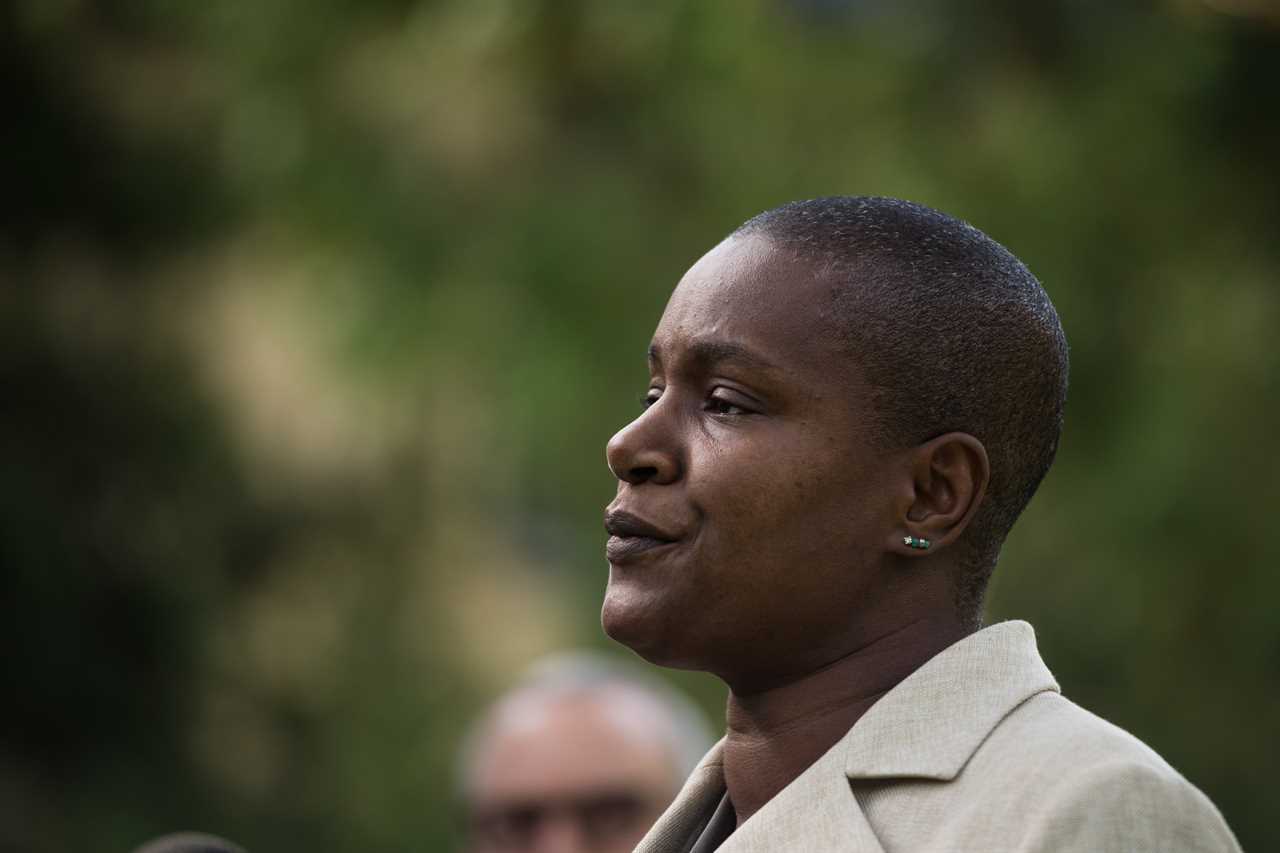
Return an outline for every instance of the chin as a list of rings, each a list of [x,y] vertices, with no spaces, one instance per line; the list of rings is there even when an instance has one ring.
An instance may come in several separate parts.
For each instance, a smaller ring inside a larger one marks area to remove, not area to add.
[[[682,633],[664,619],[660,607],[654,604],[644,605],[611,584],[606,592],[601,612],[601,624],[605,634],[615,641],[625,646],[650,663],[668,668],[685,669],[702,669],[693,660],[697,656],[690,656]]]
[[[601,611],[601,624],[605,634],[614,640],[644,656],[643,649],[652,643],[646,641],[646,636],[655,633],[652,625],[646,625],[650,620],[644,618],[643,609],[632,606],[618,593],[612,583],[606,591]]]

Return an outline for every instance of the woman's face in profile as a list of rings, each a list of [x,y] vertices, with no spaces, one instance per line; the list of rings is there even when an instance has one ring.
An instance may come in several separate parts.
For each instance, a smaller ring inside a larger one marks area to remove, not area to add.
[[[877,449],[871,438],[869,405],[851,356],[841,350],[825,316],[829,285],[757,237],[731,238],[703,257],[680,281],[651,340],[650,379],[642,413],[608,442],[607,460],[620,483],[606,516],[610,572],[601,619],[608,634],[656,663],[710,670],[733,684],[766,683],[826,662],[863,626],[857,616],[872,607],[885,553],[898,533],[893,512],[894,455]]]

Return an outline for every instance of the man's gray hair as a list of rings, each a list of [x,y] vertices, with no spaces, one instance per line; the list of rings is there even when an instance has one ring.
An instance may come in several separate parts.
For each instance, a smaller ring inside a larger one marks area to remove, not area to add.
[[[612,690],[625,691],[650,703],[667,723],[666,732],[655,732],[655,737],[665,739],[681,777],[687,777],[715,740],[705,716],[692,701],[662,680],[631,664],[602,653],[588,650],[572,650],[549,655],[531,663],[511,688],[494,701],[469,729],[462,741],[458,756],[457,778],[464,793],[480,746],[496,711],[511,698],[518,696],[542,696],[553,697],[601,693]]]

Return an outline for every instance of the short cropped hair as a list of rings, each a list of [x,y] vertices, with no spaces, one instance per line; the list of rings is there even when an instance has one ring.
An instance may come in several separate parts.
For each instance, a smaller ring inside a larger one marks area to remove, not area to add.
[[[955,581],[957,609],[970,627],[981,625],[983,598],[1003,541],[1051,466],[1060,441],[1068,378],[1068,349],[1058,315],[1040,282],[1011,252],[971,225],[922,205],[896,199],[871,197],[829,197],[790,203],[756,216],[737,229],[732,236],[757,235],[813,265],[817,274],[834,284],[831,307],[838,335],[872,389],[878,438],[889,447],[912,447],[953,430],[971,434],[984,443],[992,468],[986,496],[965,536],[960,572]]]

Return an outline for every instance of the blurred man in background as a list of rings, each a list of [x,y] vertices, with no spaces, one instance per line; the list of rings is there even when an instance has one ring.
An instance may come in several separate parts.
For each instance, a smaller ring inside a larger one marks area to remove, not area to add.
[[[466,849],[471,853],[534,851],[541,853],[620,853],[631,850],[675,796],[688,773],[712,741],[705,720],[688,700],[661,684],[596,655],[575,652],[543,660],[484,714],[465,742],[460,761],[461,792],[466,814]]]

